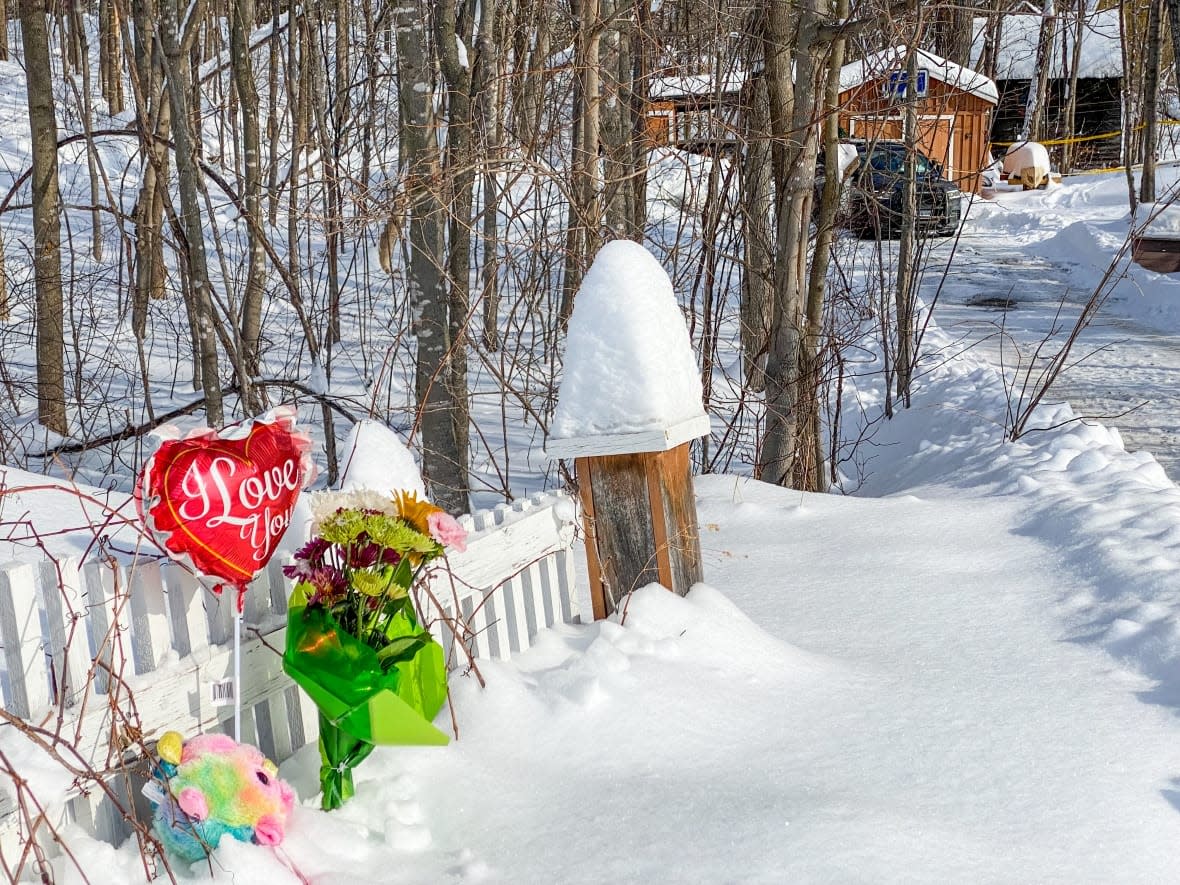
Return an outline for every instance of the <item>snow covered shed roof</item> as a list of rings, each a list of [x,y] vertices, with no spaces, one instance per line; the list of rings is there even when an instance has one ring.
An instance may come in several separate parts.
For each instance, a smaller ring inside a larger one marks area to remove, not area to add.
[[[930,77],[962,91],[972,94],[993,104],[998,103],[998,91],[995,83],[990,79],[976,72],[960,66],[925,50],[916,49],[918,68],[927,70]],[[840,72],[840,90],[843,92],[884,77],[906,65],[907,46],[899,45],[872,54],[864,59],[844,65]]]
[[[719,90],[715,76],[710,73],[679,76],[652,77],[649,87],[649,98],[656,100],[668,100],[686,98],[709,98],[734,94],[740,91],[750,74],[742,69],[738,69],[724,73]]]
[[[1120,78],[1122,74],[1122,55],[1119,22],[1119,9],[1115,9],[1087,13],[1082,32],[1078,77],[1084,78]],[[1041,14],[1011,14],[1002,19],[995,77],[1000,80],[1033,78],[1042,19]],[[1075,15],[1058,15],[1054,25],[1049,77],[1064,78],[1067,59],[1072,64],[1074,36],[1077,24]],[[971,57],[978,61],[982,55],[986,33],[986,18],[975,18],[973,25],[973,43]]]

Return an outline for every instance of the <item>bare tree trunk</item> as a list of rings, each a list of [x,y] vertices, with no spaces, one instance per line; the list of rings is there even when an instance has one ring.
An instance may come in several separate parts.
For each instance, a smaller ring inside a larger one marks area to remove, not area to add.
[[[154,0],[143,0],[132,7],[134,26],[133,54],[129,56],[142,154],[145,158],[140,188],[133,214],[135,229],[135,264],[132,300],[132,332],[141,343],[145,338],[149,299],[164,298],[166,271],[163,254],[163,227],[165,191],[169,175],[171,111],[164,88],[162,59],[152,37],[158,9]],[[194,346],[192,371],[194,379],[200,380],[199,346]],[[116,11],[125,12],[125,6]]]
[[[474,3],[460,3],[456,0],[441,0],[436,9],[440,64],[447,86],[448,127],[445,178],[452,190],[449,221],[447,263],[449,282],[449,333],[448,376],[445,380],[452,404],[453,442],[459,464],[467,464],[469,448],[469,411],[467,387],[468,317],[470,310],[470,269],[475,178],[474,111],[479,97],[472,94],[473,80],[468,58],[460,57],[460,43],[465,50],[472,40]]]
[[[939,55],[961,66],[971,67],[970,55],[972,42],[973,15],[974,11],[969,3],[960,1],[959,3],[934,4],[934,51]]]
[[[10,310],[7,275],[5,263],[5,252],[2,231],[0,231],[0,322],[8,321],[10,317]]]
[[[1132,165],[1133,149],[1133,134],[1137,116],[1134,110],[1134,89],[1131,76],[1132,66],[1130,51],[1123,51],[1122,55],[1123,75],[1121,83],[1122,101],[1122,159],[1128,191],[1128,197],[1131,216],[1135,216],[1138,206],[1138,197]],[[1127,22],[1131,12],[1126,5],[1119,7],[1120,43],[1125,48],[1130,46],[1127,37],[1128,31]]]
[[[498,315],[500,302],[498,249],[499,175],[497,164],[500,160],[503,126],[500,116],[503,106],[504,86],[500,71],[499,39],[503,31],[499,17],[497,0],[481,0],[478,47],[473,73],[473,91],[478,98],[478,124],[484,152],[482,239],[481,286],[482,310],[482,343],[487,350],[493,352],[499,349]]]
[[[180,214],[186,241],[186,254],[190,293],[193,303],[200,349],[202,387],[204,391],[206,416],[210,427],[225,423],[218,365],[217,340],[211,286],[207,266],[200,199],[200,170],[194,137],[190,128],[190,83],[178,27],[180,19],[178,4],[181,0],[162,0],[159,32],[168,79],[168,92],[174,124],[174,139],[180,198]]]
[[[824,99],[823,143],[826,174],[816,221],[817,231],[808,286],[806,313],[806,333],[803,337],[800,374],[808,408],[802,410],[800,455],[807,454],[805,472],[795,471],[802,488],[822,492],[827,486],[824,464],[826,450],[820,417],[821,357],[824,328],[824,307],[827,275],[835,239],[836,219],[843,184],[840,168],[838,109],[840,89],[840,71],[843,64],[845,45],[843,37],[833,41],[828,59]],[[849,0],[835,0],[831,9],[837,21],[846,18],[849,12]]]
[[[646,128],[647,111],[653,62],[659,44],[653,31],[651,0],[635,0],[636,29],[631,39],[631,57],[632,61],[631,80],[627,90],[631,135],[629,142],[630,153],[627,180],[630,186],[629,204],[633,215],[628,219],[627,236],[639,242],[643,240],[647,218],[647,156],[648,148]]]
[[[1166,0],[1169,19],[1169,26],[1175,72],[1176,84],[1180,89],[1180,0]]]
[[[1035,66],[1031,80],[1026,104],[1024,120],[1019,138],[1023,140],[1039,140],[1044,107],[1048,104],[1047,87],[1049,70],[1052,64],[1051,53],[1051,46],[1055,20],[1054,9],[1054,0],[1045,0],[1042,15],[1042,19]]]
[[[996,79],[999,50],[1002,37],[1003,25],[1005,14],[1005,0],[993,0],[987,11],[984,30],[984,41],[982,51],[976,65],[977,71],[992,79]]]
[[[1086,18],[1086,0],[1076,0],[1077,15],[1073,38],[1070,66],[1069,91],[1065,116],[1065,135],[1072,135],[1075,128],[1077,100],[1077,93],[1081,56],[1081,50]],[[1066,173],[1072,171],[1076,145],[1068,141],[1062,148],[1061,172]]]
[[[906,408],[910,407],[915,335],[914,299],[916,251],[916,185],[917,105],[911,85],[917,82],[917,53],[911,49],[907,58],[906,103],[904,113],[904,138],[907,152],[895,295],[897,338],[897,350],[895,356],[896,393]]]
[[[282,41],[272,38],[268,43],[268,104],[266,130],[268,149],[268,178],[266,191],[268,195],[268,222],[273,227],[277,226],[280,199],[279,178],[279,161],[278,156],[280,135],[279,112],[280,104],[279,75]],[[281,3],[277,0],[271,0],[271,20],[272,34],[279,31],[281,19]],[[297,40],[294,19],[289,8],[287,24],[287,46],[294,46]],[[292,105],[288,104],[289,112]]]
[[[818,39],[819,12],[818,0],[805,0],[795,15],[790,5],[769,0],[766,18],[767,30],[766,64],[770,99],[770,117],[775,146],[782,146],[781,157],[774,160],[774,174],[779,211],[775,247],[774,297],[766,375],[766,418],[758,469],[763,480],[782,485],[797,485],[805,474],[811,445],[800,447],[809,418],[799,410],[813,407],[815,400],[804,396],[803,388],[807,381],[801,374],[802,339],[805,331],[807,243],[817,151],[816,129],[818,125],[817,80],[820,70],[817,56],[823,48]],[[790,56],[792,33],[794,37],[794,57]]]
[[[99,209],[100,193],[98,162],[95,145],[91,134],[94,118],[88,36],[86,31],[85,8],[81,0],[76,0],[69,11],[73,31],[77,36],[82,84],[80,90],[72,79],[69,82],[81,106],[83,129],[87,136],[87,167],[90,190],[92,239],[92,255],[95,261],[101,261],[103,253],[102,224],[102,215]]]
[[[100,84],[101,92],[111,114],[121,113],[124,109],[120,38],[120,25],[117,6],[113,0],[99,0],[99,20]]]
[[[745,384],[752,392],[765,389],[765,367],[773,292],[774,264],[772,220],[774,208],[768,90],[765,74],[759,73],[752,76],[745,91],[745,143],[741,161],[742,220],[745,258],[742,278],[741,335]]]
[[[617,237],[627,237],[633,212],[628,203],[630,195],[630,183],[628,179],[631,164],[630,149],[631,130],[630,117],[630,102],[625,93],[631,77],[631,42],[624,17],[614,15],[618,0],[603,0],[602,14],[605,19],[614,19],[612,26],[606,29],[602,43],[600,59],[603,84],[604,101],[600,117],[600,132],[605,169],[603,184],[603,204],[606,227]]]
[[[9,59],[8,32],[8,24],[9,18],[7,0],[0,0],[0,61]]]
[[[578,0],[578,30],[575,42],[575,66],[581,100],[578,134],[574,147],[570,235],[566,255],[560,316],[563,327],[572,313],[576,293],[589,258],[598,249],[601,218],[599,167],[600,125],[600,66],[601,12],[600,0]]]
[[[249,47],[249,34],[255,18],[255,0],[234,0],[231,12],[230,59],[241,117],[242,154],[244,186],[243,201],[245,213],[254,223],[248,223],[248,258],[247,275],[242,299],[240,336],[241,340],[243,376],[238,379],[243,403],[248,413],[255,414],[262,411],[263,403],[252,382],[260,373],[260,336],[265,277],[265,252],[262,240],[262,180],[259,121],[259,99]]]
[[[1142,203],[1153,203],[1156,199],[1156,166],[1158,146],[1158,101],[1161,55],[1161,0],[1150,0],[1147,36],[1144,64],[1144,129],[1142,147],[1142,167],[1139,198]]]
[[[431,114],[433,106],[430,13],[423,5],[405,3],[396,10],[399,102],[402,146],[408,163],[405,179],[410,211],[410,262],[408,282],[417,340],[416,381],[423,454],[423,473],[435,502],[453,513],[468,509],[468,483],[466,453],[461,451],[454,433],[459,421],[456,411],[462,407],[449,390],[451,348],[450,303],[444,270],[446,260],[444,239],[445,209],[435,188],[442,172]]]
[[[44,0],[20,0],[20,20],[27,78],[27,97],[32,143],[32,194],[34,239],[33,264],[36,299],[36,338],[38,418],[43,427],[61,435],[68,434],[68,422],[65,409],[63,311],[60,248],[60,199],[57,164],[57,130],[52,89],[54,80],[51,67]]]

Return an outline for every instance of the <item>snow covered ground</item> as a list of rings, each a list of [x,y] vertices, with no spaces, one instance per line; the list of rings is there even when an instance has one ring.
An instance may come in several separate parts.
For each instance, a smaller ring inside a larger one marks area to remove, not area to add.
[[[444,749],[379,749],[358,771],[358,797],[338,813],[317,810],[318,756],[310,746],[283,766],[303,800],[280,851],[227,842],[199,878],[219,883],[694,882],[1175,882],[1180,853],[1180,492],[1150,455],[1125,452],[1119,431],[1073,419],[1071,407],[1053,402],[1037,416],[1047,431],[1004,442],[1008,396],[993,364],[1004,352],[979,342],[980,296],[1013,298],[1006,325],[1027,346],[1038,342],[1063,295],[1072,307],[1095,286],[1128,230],[1124,180],[1109,174],[974,206],[940,300],[913,408],[879,423],[857,457],[854,496],[800,494],[721,474],[697,480],[706,581],[684,600],[652,587],[633,597],[624,620],[554,629],[512,662],[483,664],[488,688],[460,676],[451,683],[461,738]],[[1116,325],[1095,344],[1138,337],[1139,351],[1106,352],[1067,375],[1067,395],[1105,381],[1122,401],[1173,396],[1179,361],[1170,338],[1180,326],[1180,282],[1131,267],[1107,305]],[[28,158],[19,65],[0,66],[0,177],[15,177]],[[2,519],[34,518],[51,530],[90,525],[99,509],[71,495],[42,491],[7,497]],[[64,837],[90,883],[142,881],[142,866],[133,845],[112,848],[73,830]],[[96,298],[72,323],[99,328],[93,352],[110,355],[78,396],[111,397],[127,355],[108,334],[110,305]],[[501,447],[533,482],[548,468],[534,427],[497,436],[477,471],[490,478]],[[674,249],[682,213],[702,207],[667,173],[652,180],[664,249]],[[846,391],[865,409],[844,431],[852,439],[881,412],[879,380]],[[84,155],[67,150],[63,162],[69,188],[84,190]],[[387,410],[408,393],[400,370],[384,377]],[[476,407],[481,424],[509,423],[499,399]],[[111,169],[126,166],[129,147],[114,139],[102,149]],[[150,318],[162,342],[173,328],[173,308],[159,307]],[[1139,439],[1153,440],[1180,409],[1167,405]],[[54,550],[77,553],[92,535],[54,537]],[[354,375],[368,384],[374,365],[339,369],[339,390]],[[59,859],[54,881],[83,882],[78,869]],[[182,386],[157,391],[161,409],[186,399]],[[166,366],[185,355],[171,347],[152,356]],[[6,483],[36,484],[36,477],[10,469]],[[1085,402],[1084,414],[1113,413],[1106,404]],[[285,349],[275,364],[298,364]],[[31,373],[25,353],[14,368]]]
[[[328,815],[314,808],[318,758],[310,747],[283,766],[304,799],[280,851],[232,843],[218,851],[211,878],[216,882],[667,882],[1174,882],[1180,857],[1180,491],[1149,454],[1125,452],[1118,430],[1075,421],[1068,405],[1047,405],[1036,419],[1049,429],[1010,444],[1003,436],[1008,397],[995,368],[937,328],[926,336],[931,351],[913,407],[879,426],[863,458],[856,496],[800,494],[733,476],[700,477],[697,486],[707,581],[683,600],[654,587],[636,593],[623,620],[550,630],[528,654],[482,667],[488,688],[462,677],[451,683],[461,738],[445,749],[379,749],[358,771],[358,796],[345,810]],[[999,203],[971,225],[966,247],[1020,250],[1019,223],[1048,263],[1060,261],[1031,217],[1047,213],[1018,206]],[[133,847],[114,849],[72,833],[71,846],[84,867],[130,882],[141,874]],[[1128,292],[1122,311],[1163,325],[1171,314],[1165,295],[1148,291],[1141,305]],[[1102,180],[1040,198],[1091,207]],[[882,406],[875,386],[854,390],[870,421]],[[1110,223],[1077,210],[1086,230]],[[1131,274],[1165,291],[1174,283]],[[57,881],[80,881],[63,868]]]

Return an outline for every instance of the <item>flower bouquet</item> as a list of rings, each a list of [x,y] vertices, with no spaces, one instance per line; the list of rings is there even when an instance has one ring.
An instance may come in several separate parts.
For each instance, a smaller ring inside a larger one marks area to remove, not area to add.
[[[441,647],[420,624],[410,592],[426,565],[449,549],[465,550],[466,532],[452,516],[408,491],[389,497],[366,491],[312,495],[313,536],[283,571],[296,581],[289,604],[284,669],[319,708],[322,808],[337,809],[354,794],[352,771],[378,744],[446,744],[449,738],[430,723],[446,699],[446,670]]]

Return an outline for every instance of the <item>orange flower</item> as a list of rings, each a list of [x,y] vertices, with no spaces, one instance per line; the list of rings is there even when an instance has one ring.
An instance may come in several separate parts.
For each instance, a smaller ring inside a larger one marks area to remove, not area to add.
[[[394,499],[400,518],[419,532],[427,537],[431,537],[429,521],[430,516],[436,513],[443,512],[441,508],[428,501],[421,499],[412,491],[401,491],[394,494]]]

